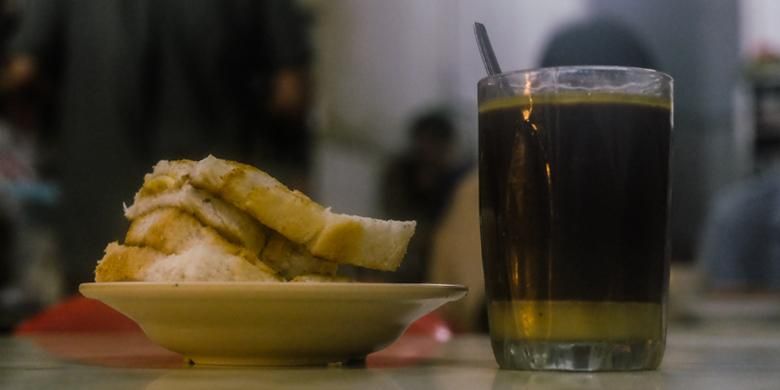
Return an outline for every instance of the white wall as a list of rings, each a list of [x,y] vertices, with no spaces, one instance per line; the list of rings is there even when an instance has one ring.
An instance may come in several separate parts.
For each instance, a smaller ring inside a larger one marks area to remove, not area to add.
[[[587,2],[575,0],[538,1],[489,0],[480,2],[475,1],[459,0],[458,24],[454,26],[457,36],[453,41],[457,43],[454,60],[458,69],[457,78],[457,97],[475,102],[476,96],[476,82],[486,75],[476,47],[473,31],[473,21],[479,21],[486,25],[495,51],[503,71],[537,67],[543,50],[550,35],[566,23],[586,18],[588,11]]]
[[[417,112],[431,106],[445,104],[459,111],[459,125],[465,149],[476,148],[476,83],[484,74],[473,35],[473,21],[481,21],[487,26],[504,70],[534,67],[549,34],[565,22],[585,16],[587,3],[579,0],[533,1],[489,0],[485,1],[467,0],[310,0],[305,3],[313,10],[317,21],[315,35],[317,51],[316,76],[319,84],[317,95],[317,120],[322,138],[314,172],[318,199],[343,211],[376,215],[376,190],[381,169],[387,156],[405,146],[407,120]]]
[[[743,55],[748,55],[755,54],[762,46],[768,49],[772,50],[776,53],[780,52],[780,23],[778,23],[778,17],[780,17],[780,1],[774,0],[741,0],[739,3],[739,20],[740,44]]]

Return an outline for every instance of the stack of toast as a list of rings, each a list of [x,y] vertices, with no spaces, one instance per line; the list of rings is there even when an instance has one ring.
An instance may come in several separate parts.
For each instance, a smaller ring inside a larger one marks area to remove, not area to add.
[[[95,282],[127,281],[345,281],[338,273],[339,265],[344,264],[392,272],[400,265],[415,229],[415,221],[389,221],[337,213],[316,203],[302,193],[288,188],[266,173],[252,166],[209,156],[202,160],[160,161],[146,177],[131,206],[125,208],[125,215],[131,222],[123,244],[109,243],[95,271]]]

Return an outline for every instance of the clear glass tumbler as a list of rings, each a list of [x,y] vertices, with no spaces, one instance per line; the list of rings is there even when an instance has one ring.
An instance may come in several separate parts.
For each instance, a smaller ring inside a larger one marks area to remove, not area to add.
[[[495,356],[501,368],[582,371],[655,369],[660,364],[665,346],[669,261],[668,218],[671,191],[669,181],[673,83],[670,76],[653,70],[621,67],[577,66],[510,72],[484,78],[478,84],[479,118],[479,178],[482,251],[491,340]]]

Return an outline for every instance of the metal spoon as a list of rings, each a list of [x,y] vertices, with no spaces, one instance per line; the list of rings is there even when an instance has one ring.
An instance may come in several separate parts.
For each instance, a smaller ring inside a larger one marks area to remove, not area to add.
[[[494,52],[487,32],[485,27],[482,23],[476,22],[474,24],[474,32],[476,37],[477,43],[485,69],[488,75],[493,75],[502,73]]]

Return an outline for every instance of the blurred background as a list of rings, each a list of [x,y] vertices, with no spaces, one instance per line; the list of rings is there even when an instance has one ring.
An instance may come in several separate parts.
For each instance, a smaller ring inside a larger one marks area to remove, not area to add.
[[[158,159],[201,158],[209,153],[254,164],[339,211],[375,217],[418,219],[419,227],[402,270],[395,274],[359,273],[363,280],[462,282],[473,288],[469,298],[451,307],[452,321],[462,330],[479,329],[481,272],[474,168],[476,153],[476,83],[484,74],[471,29],[475,20],[487,25],[504,70],[573,63],[649,66],[671,74],[675,80],[675,112],[672,219],[673,298],[679,291],[681,304],[699,289],[733,294],[773,292],[780,288],[780,179],[772,165],[780,150],[780,24],[780,3],[770,0],[562,0],[545,2],[505,0],[326,0],[279,1],[7,0],[0,3],[0,328],[7,330],[24,317],[75,292],[78,283],[88,281],[107,241],[120,240],[127,223],[122,218],[122,202],[129,203],[144,174]]]

